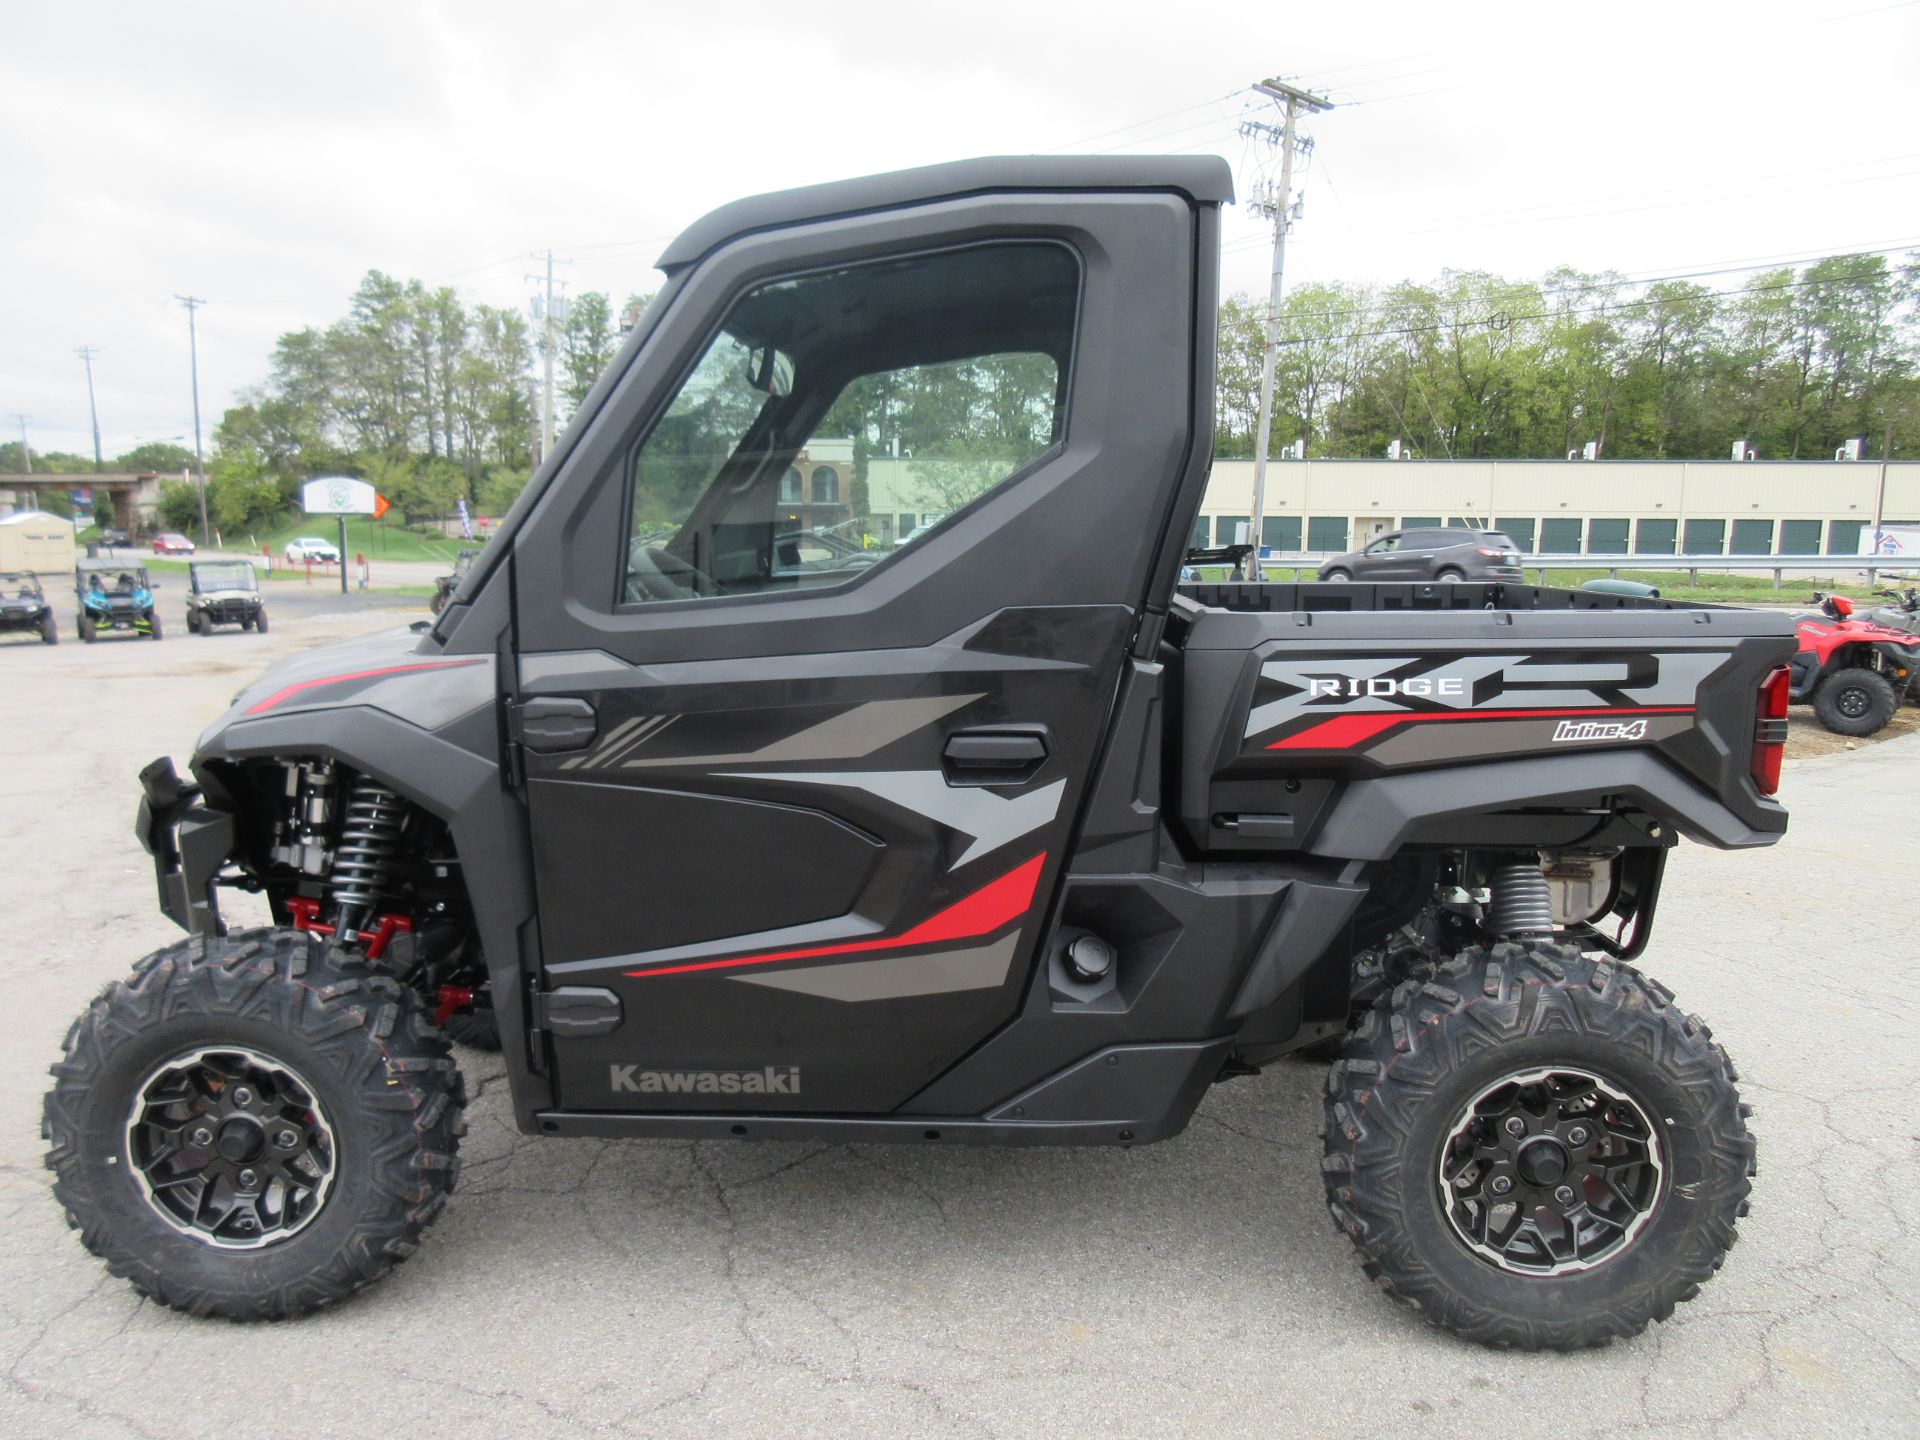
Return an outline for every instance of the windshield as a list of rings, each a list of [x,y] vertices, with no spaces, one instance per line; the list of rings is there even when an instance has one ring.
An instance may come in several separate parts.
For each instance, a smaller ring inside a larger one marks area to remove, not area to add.
[[[146,572],[143,567],[128,567],[82,568],[77,575],[83,588],[97,592],[129,594],[136,590],[149,588]]]
[[[227,562],[216,564],[195,564],[191,571],[192,584],[196,593],[239,590],[250,591],[256,588],[255,574],[251,565],[244,562]]]
[[[33,574],[22,572],[0,573],[0,598],[37,598],[42,594],[37,578]]]

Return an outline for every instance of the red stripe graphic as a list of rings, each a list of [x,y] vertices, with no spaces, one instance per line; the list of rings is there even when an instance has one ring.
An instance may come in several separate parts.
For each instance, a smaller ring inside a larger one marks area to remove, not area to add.
[[[284,688],[249,708],[245,713],[249,715],[264,713],[292,696],[308,689],[349,681],[441,668],[456,668],[484,663],[484,656],[461,660],[417,663],[323,677],[295,683]]]
[[[1598,716],[1632,719],[1645,716],[1695,713],[1692,706],[1633,708],[1604,707],[1452,712],[1413,712],[1335,716],[1268,745],[1265,749],[1349,749],[1400,723]]]
[[[1024,914],[1030,907],[1046,857],[1044,852],[897,936],[809,947],[624,972],[632,979],[762,964],[784,960],[902,948],[985,936]]]

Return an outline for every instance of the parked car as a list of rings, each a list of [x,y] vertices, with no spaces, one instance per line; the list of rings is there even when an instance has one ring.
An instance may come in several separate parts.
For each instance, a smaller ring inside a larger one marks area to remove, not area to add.
[[[297,537],[288,542],[284,550],[285,559],[291,564],[320,563],[332,564],[339,563],[341,556],[339,548],[319,537]]]
[[[237,624],[244,630],[268,631],[268,620],[254,567],[247,561],[230,560],[191,563],[186,615],[188,631],[209,636],[217,624]]]
[[[97,543],[106,548],[125,547],[131,545],[131,538],[127,531],[115,528],[105,528],[99,531]],[[191,545],[189,541],[189,550]]]
[[[1730,1060],[1705,1026],[1638,969],[1677,836],[1732,850],[1776,842],[1791,620],[1768,612],[1490,585],[1491,612],[1434,604],[1436,585],[1332,587],[1197,585],[1176,593],[1175,572],[1206,483],[1219,226],[1233,177],[1214,157],[1062,156],[964,162],[767,196],[709,215],[659,257],[674,281],[571,424],[586,438],[543,467],[438,625],[388,629],[290,658],[247,685],[201,734],[185,776],[165,757],[143,769],[137,828],[155,879],[99,906],[113,930],[139,890],[189,934],[105,989],[68,1031],[42,1116],[53,1204],[108,1269],[157,1302],[201,1317],[286,1318],[343,1300],[412,1255],[456,1182],[465,1090],[441,1024],[468,1007],[492,1012],[509,1123],[530,1137],[672,1138],[682,1143],[1145,1145],[1180,1133],[1210,1087],[1340,1036],[1313,1162],[1371,1281],[1440,1325],[1496,1347],[1578,1349],[1633,1335],[1711,1281],[1745,1211],[1756,1154]],[[779,572],[776,477],[863,379],[995,352],[1048,358],[1016,372],[1020,413],[1052,418],[1038,455],[974,497],[947,545],[899,548],[868,578]],[[981,1271],[1099,1245],[1107,1204],[1034,1240],[983,1236]],[[1234,1223],[1216,1247],[1255,1238],[1253,1311],[1276,1307],[1272,1237]],[[702,405],[701,462],[688,467],[686,429],[642,424],[692,396]],[[1808,1004],[1826,970],[1815,956],[1764,1004]],[[1166,1185],[1167,1227],[1211,1213]],[[1254,1156],[1246,1193],[1298,1181]],[[604,438],[639,434],[632,456],[610,471]],[[712,336],[696,365],[665,334]],[[445,1264],[407,1297],[429,1305]]]
[[[1504,532],[1450,527],[1406,529],[1385,534],[1361,549],[1331,559],[1322,566],[1318,577],[1324,581],[1434,581],[1445,583],[1464,581],[1519,581],[1523,579],[1520,551]]]
[[[76,596],[80,604],[76,630],[82,642],[93,643],[101,631],[119,631],[156,640],[162,639],[162,625],[155,609],[151,583],[144,567],[120,562],[91,560],[80,563],[75,570]]]
[[[196,548],[193,542],[184,535],[174,532],[163,532],[155,536],[152,545],[154,555],[192,555]],[[102,543],[108,543],[103,534]]]
[[[37,576],[28,572],[0,572],[0,632],[23,632],[35,635],[45,644],[57,644],[56,621],[51,607],[45,597]]]

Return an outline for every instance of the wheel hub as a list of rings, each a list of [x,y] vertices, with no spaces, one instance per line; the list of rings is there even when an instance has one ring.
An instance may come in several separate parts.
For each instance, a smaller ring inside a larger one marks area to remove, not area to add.
[[[1573,1162],[1567,1150],[1555,1137],[1541,1135],[1521,1146],[1515,1156],[1514,1165],[1520,1179],[1528,1185],[1535,1187],[1551,1187],[1557,1185],[1566,1175]]]
[[[149,1206],[170,1226],[207,1245],[222,1248],[258,1248],[286,1240],[310,1224],[325,1205],[337,1167],[334,1132],[311,1087],[294,1069],[260,1051],[237,1046],[200,1048],[157,1066],[135,1091],[126,1123],[127,1150],[135,1182]]]
[[[1623,1090],[1589,1071],[1557,1067],[1513,1073],[1484,1088],[1458,1112],[1442,1147],[1438,1177],[1440,1203],[1456,1236],[1478,1256],[1512,1273],[1546,1276],[1590,1269],[1617,1256],[1654,1215],[1664,1193],[1664,1164],[1659,1134],[1645,1110]]]
[[[1843,689],[1837,698],[1837,707],[1845,718],[1856,719],[1862,717],[1869,708],[1868,698],[1864,690],[1856,687]]]
[[[218,1154],[227,1160],[238,1163],[250,1162],[259,1158],[266,1148],[265,1132],[259,1122],[249,1115],[235,1115],[222,1122],[214,1147]]]

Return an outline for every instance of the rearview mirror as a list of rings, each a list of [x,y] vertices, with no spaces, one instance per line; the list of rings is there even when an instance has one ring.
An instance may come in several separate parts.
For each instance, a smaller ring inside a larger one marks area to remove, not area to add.
[[[793,393],[794,365],[790,356],[770,346],[763,346],[750,352],[744,377],[750,388],[775,398],[785,397]]]

